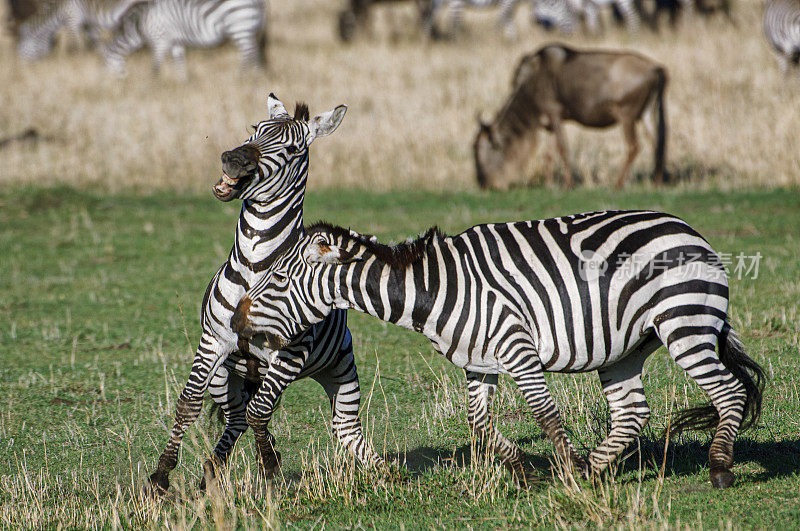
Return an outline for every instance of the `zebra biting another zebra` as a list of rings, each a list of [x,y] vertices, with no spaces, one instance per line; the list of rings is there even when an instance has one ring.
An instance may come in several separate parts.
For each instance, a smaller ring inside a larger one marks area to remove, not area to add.
[[[267,40],[266,29],[266,0],[151,0],[145,4],[135,6],[125,14],[113,38],[103,53],[107,67],[117,75],[123,75],[125,57],[145,45],[152,49],[154,72],[158,72],[166,55],[171,54],[180,78],[186,78],[185,47],[215,47],[230,39],[240,50],[243,68],[266,67],[265,49]]]
[[[687,427],[716,428],[709,452],[711,484],[721,489],[733,485],[733,443],[739,429],[754,424],[760,415],[764,376],[762,368],[748,357],[728,322],[728,283],[721,261],[708,242],[678,217],[650,211],[605,211],[527,222],[479,225],[451,238],[432,228],[419,239],[392,247],[377,243],[374,238],[325,224],[314,225],[240,301],[230,324],[240,338],[264,337],[272,349],[288,348],[304,331],[337,309],[351,308],[424,334],[439,353],[467,372],[469,424],[479,439],[490,447],[519,480],[534,477],[524,466],[522,451],[502,435],[491,421],[489,404],[500,372],[510,375],[519,386],[539,425],[552,441],[558,457],[574,464],[584,475],[604,470],[639,434],[650,416],[641,378],[644,360],[663,343],[676,363],[710,396],[711,404],[682,412],[672,425],[672,433]],[[596,369],[611,411],[611,428],[606,439],[584,459],[573,447],[545,380],[543,372],[588,372]]]
[[[783,75],[788,77],[790,64],[796,69],[800,64],[800,0],[769,0],[765,9],[763,27],[766,38],[777,54],[780,68]],[[800,80],[800,69],[798,73]]]
[[[275,260],[298,241],[302,235],[303,205],[309,165],[309,146],[315,139],[333,133],[345,116],[346,106],[341,106],[310,119],[307,106],[299,103],[292,118],[282,103],[270,93],[268,119],[255,126],[255,132],[242,146],[222,154],[223,176],[214,187],[214,194],[220,201],[243,200],[231,253],[209,284],[203,301],[201,315],[202,335],[188,380],[177,401],[175,421],[170,438],[158,461],[157,469],[150,477],[150,483],[163,492],[169,487],[169,473],[176,467],[182,436],[199,415],[206,389],[221,408],[226,420],[225,430],[215,448],[213,457],[205,462],[203,483],[214,477],[216,468],[225,464],[238,438],[249,426],[253,428],[262,471],[268,478],[279,469],[280,457],[268,428],[274,408],[286,387],[294,380],[309,377],[320,383],[330,400],[332,409],[332,430],[336,438],[366,466],[377,465],[384,461],[364,438],[358,415],[360,392],[351,336],[344,311],[333,312],[303,334],[295,344],[285,350],[273,350],[258,340],[248,341],[237,337],[229,325],[238,301],[270,268]]]

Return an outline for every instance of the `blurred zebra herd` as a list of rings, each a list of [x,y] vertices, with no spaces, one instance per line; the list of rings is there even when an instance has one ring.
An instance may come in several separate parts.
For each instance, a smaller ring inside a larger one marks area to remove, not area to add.
[[[243,68],[262,68],[266,66],[267,28],[267,0],[7,0],[9,4],[7,25],[16,40],[19,56],[26,60],[38,59],[50,54],[58,37],[62,35],[81,46],[98,50],[110,72],[124,75],[124,57],[146,45],[152,52],[156,72],[167,55],[171,55],[181,76],[185,77],[185,47],[211,47],[230,41],[240,49]],[[683,18],[695,14],[710,16],[718,13],[736,24],[730,0],[528,0],[524,3],[520,0],[347,0],[338,17],[338,34],[343,41],[349,41],[361,34],[370,32],[370,14],[375,4],[414,2],[418,11],[420,32],[430,40],[453,37],[461,28],[464,9],[495,9],[499,11],[498,26],[506,37],[513,38],[517,32],[512,20],[519,3],[529,4],[531,23],[569,35],[581,28],[594,35],[603,31],[601,10],[609,10],[614,20],[632,32],[638,32],[642,24],[657,32],[665,15],[673,27]],[[777,54],[781,70],[786,75],[800,64],[800,0],[765,0],[763,31],[767,40]]]

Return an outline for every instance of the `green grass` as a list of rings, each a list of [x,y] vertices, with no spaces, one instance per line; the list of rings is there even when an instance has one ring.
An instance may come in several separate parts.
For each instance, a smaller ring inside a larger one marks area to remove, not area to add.
[[[658,433],[671,410],[705,398],[661,350],[647,362],[644,379],[653,411],[651,427],[614,477],[593,483],[562,478],[526,491],[518,489],[494,462],[470,458],[462,373],[435,354],[424,337],[351,312],[350,317],[364,397],[364,418],[376,448],[403,464],[386,473],[363,472],[337,450],[327,431],[328,404],[318,384],[304,381],[291,384],[271,426],[283,456],[283,476],[267,488],[255,478],[256,462],[249,432],[236,449],[229,480],[218,495],[195,497],[201,462],[220,429],[205,416],[186,438],[180,464],[173,476],[173,496],[157,504],[142,498],[137,489],[152,469],[166,439],[177,393],[186,379],[200,330],[198,310],[206,285],[230,248],[239,205],[223,205],[208,196],[108,196],[66,188],[0,192],[0,526],[151,526],[327,526],[427,527],[632,526],[783,528],[800,524],[800,399],[796,374],[800,334],[800,196],[797,191],[723,192],[578,190],[573,193],[534,188],[501,194],[324,192],[308,194],[306,220],[323,218],[389,239],[406,238],[434,224],[451,233],[480,222],[531,219],[605,208],[653,208],[682,216],[722,253],[763,254],[758,278],[731,279],[732,319],[753,358],[765,366],[769,377],[762,422],[735,444],[737,485],[726,492],[713,491],[707,479],[707,434],[689,434],[671,443],[665,455]],[[585,450],[598,443],[607,428],[607,411],[595,375],[550,376],[551,386],[575,441]],[[524,448],[533,464],[549,473],[552,451],[512,385],[504,379],[496,407],[500,429]]]

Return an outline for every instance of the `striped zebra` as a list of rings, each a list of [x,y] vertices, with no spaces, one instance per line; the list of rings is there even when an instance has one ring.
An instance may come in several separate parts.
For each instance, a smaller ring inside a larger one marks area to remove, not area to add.
[[[637,32],[641,23],[640,10],[637,6],[637,0],[534,0],[533,7],[533,16],[535,21],[546,29],[558,28],[563,34],[572,34],[578,23],[582,18],[591,34],[599,34],[601,30],[600,17],[600,10],[605,7],[614,7],[618,10],[624,21],[628,30],[632,32]]]
[[[182,436],[199,414],[206,389],[225,414],[226,428],[215,448],[213,457],[205,462],[202,489],[207,475],[213,477],[215,468],[225,464],[239,436],[250,426],[255,434],[262,470],[268,478],[278,470],[281,455],[274,449],[274,439],[267,429],[274,408],[284,389],[294,380],[310,377],[321,384],[332,404],[332,430],[337,439],[365,465],[378,465],[383,461],[364,438],[358,416],[360,393],[351,339],[344,311],[334,312],[303,334],[297,343],[280,351],[271,349],[261,341],[239,340],[230,328],[230,321],[238,301],[270,268],[276,258],[296,244],[302,233],[303,205],[309,162],[309,146],[314,139],[332,134],[343,118],[347,108],[343,105],[309,120],[308,107],[299,103],[292,119],[283,104],[271,94],[269,98],[269,118],[255,126],[255,132],[242,146],[222,154],[223,176],[212,190],[220,201],[243,200],[233,246],[228,258],[208,285],[202,306],[201,321],[203,331],[188,381],[177,402],[175,423],[169,441],[159,459],[156,471],[150,477],[151,484],[165,491],[169,485],[168,474],[175,468]]]
[[[150,0],[57,0],[52,2],[40,4],[40,12],[33,15],[19,25],[17,50],[20,57],[26,60],[36,60],[49,54],[54,46],[57,34],[62,28],[66,28],[76,41],[82,41],[85,34],[92,46],[100,44],[102,31],[111,31],[116,28],[125,12],[135,5]]]
[[[422,238],[392,247],[379,244],[372,238],[322,223],[313,227],[239,303],[231,327],[243,338],[262,333],[273,348],[280,348],[336,308],[352,308],[426,335],[437,351],[466,372],[468,391],[468,422],[480,440],[493,449],[518,480],[534,477],[524,469],[521,450],[497,431],[490,418],[489,401],[496,389],[498,373],[508,373],[519,386],[539,425],[553,442],[558,458],[570,461],[585,475],[604,470],[640,432],[651,416],[640,377],[645,359],[663,343],[671,356],[710,397],[711,404],[682,412],[671,427],[673,432],[689,427],[717,428],[709,451],[711,483],[719,488],[732,486],[733,441],[740,427],[752,425],[759,418],[764,380],[763,370],[747,356],[727,320],[728,284],[721,262],[707,241],[680,219],[667,214],[645,211],[604,211],[536,221],[479,225],[450,238],[431,228]],[[607,438],[584,459],[572,445],[544,378],[543,372],[584,372],[596,369],[611,411],[611,429]]]
[[[498,23],[503,29],[505,36],[512,37],[515,33],[513,22],[514,10],[519,0],[431,0],[427,7],[423,22],[424,33],[436,37],[439,33],[436,29],[435,25],[437,17],[448,9],[450,18],[449,31],[454,34],[461,29],[464,7],[483,9],[493,8],[499,6],[500,12]],[[533,4],[537,0],[531,0]]]
[[[232,41],[240,50],[243,68],[266,66],[265,50],[266,42],[266,0],[153,0],[128,10],[104,53],[107,68],[115,74],[120,75],[124,74],[125,57],[145,45],[152,49],[154,72],[158,72],[163,61],[168,53],[172,55],[178,75],[186,79],[185,46],[210,47],[219,45],[228,40]]]
[[[766,6],[763,23],[765,36],[777,54],[781,71],[784,76],[788,76],[790,63],[796,69],[800,64],[800,0],[769,0]]]

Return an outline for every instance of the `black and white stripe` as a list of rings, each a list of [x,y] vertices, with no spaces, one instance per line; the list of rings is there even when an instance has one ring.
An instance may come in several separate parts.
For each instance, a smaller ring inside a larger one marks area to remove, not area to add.
[[[322,385],[332,404],[332,429],[338,440],[366,465],[379,464],[382,460],[364,439],[358,415],[360,393],[351,339],[344,310],[335,312],[304,333],[294,345],[282,351],[270,349],[262,340],[240,341],[230,327],[231,318],[240,299],[269,269],[277,257],[297,243],[302,233],[302,217],[309,158],[308,146],[317,137],[332,133],[345,115],[344,105],[309,120],[307,107],[299,103],[294,119],[288,115],[282,103],[270,94],[270,119],[257,124],[255,133],[240,147],[222,154],[224,176],[213,190],[220,200],[243,199],[233,247],[227,260],[218,271],[207,288],[201,315],[203,331],[188,381],[178,400],[175,426],[150,482],[163,489],[169,488],[168,474],[176,465],[182,435],[198,416],[206,388],[226,417],[226,429],[214,450],[214,458],[207,463],[207,473],[226,462],[238,438],[249,426],[253,428],[263,468],[267,474],[274,473],[279,463],[279,455],[273,448],[274,440],[267,428],[274,408],[285,388],[294,380],[310,376]]]
[[[180,76],[185,77],[185,47],[213,47],[230,40],[238,47],[241,53],[243,67],[265,67],[266,25],[266,0],[151,0],[147,3],[136,6],[125,14],[118,30],[104,52],[106,66],[116,74],[124,74],[124,62],[126,56],[145,45],[152,49],[154,68],[157,72],[167,54],[171,54]]]
[[[262,333],[277,348],[337,308],[352,308],[427,335],[439,353],[466,370],[469,390],[469,421],[480,437],[490,445],[517,477],[526,477],[520,450],[497,431],[489,419],[488,398],[494,392],[498,373],[508,373],[519,386],[540,425],[554,443],[558,456],[571,461],[586,473],[605,469],[640,432],[650,415],[640,376],[645,359],[663,343],[673,359],[709,394],[712,404],[680,415],[673,429],[703,425],[717,429],[710,450],[711,481],[718,488],[732,485],[733,441],[743,421],[747,426],[759,416],[764,371],[744,353],[727,320],[728,282],[720,260],[707,241],[680,219],[670,215],[646,211],[607,211],[534,221],[477,226],[449,238],[433,229],[416,241],[391,247],[378,244],[374,239],[324,224],[308,228],[307,235],[249,292],[237,309],[234,330],[244,337]],[[559,412],[544,379],[543,372],[583,372],[597,370],[611,411],[611,429],[606,439],[583,460],[566,435]]]
[[[513,21],[514,12],[516,5],[520,0],[430,0],[430,5],[423,23],[425,32],[430,35],[437,33],[435,29],[436,19],[444,12],[449,10],[449,32],[454,33],[461,29],[464,8],[485,9],[499,7],[500,13],[498,22],[507,36],[513,36],[515,32]]]
[[[43,3],[38,7],[41,11],[20,24],[18,31],[18,53],[24,60],[36,60],[50,53],[54,45],[57,34],[63,27],[79,42],[86,35],[93,46],[99,45],[102,31],[110,31],[116,28],[121,18],[132,6],[150,0],[121,0],[117,2],[108,0],[57,0],[51,3]]]
[[[800,64],[800,0],[768,0],[764,15],[764,33],[767,39],[777,54],[781,71],[784,75],[788,75],[790,63],[796,69]]]
[[[536,22],[547,29],[556,28],[564,34],[573,34],[576,24],[583,20],[591,33],[596,34],[600,33],[601,29],[600,13],[603,8],[614,7],[618,10],[628,29],[633,32],[638,31],[641,23],[641,16],[634,0],[533,0],[533,16]]]

